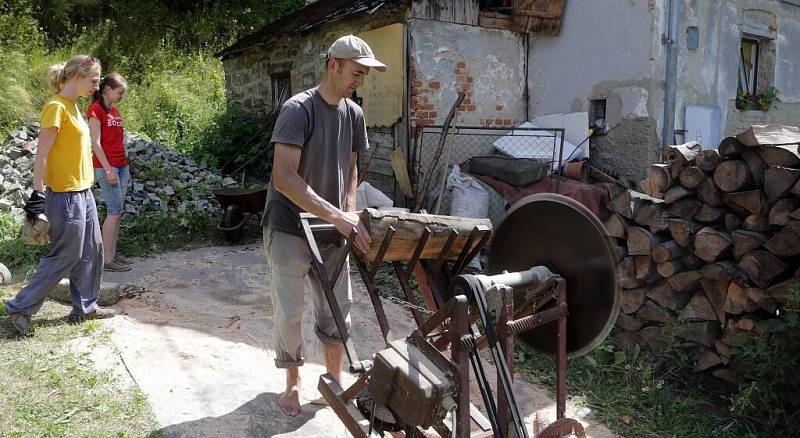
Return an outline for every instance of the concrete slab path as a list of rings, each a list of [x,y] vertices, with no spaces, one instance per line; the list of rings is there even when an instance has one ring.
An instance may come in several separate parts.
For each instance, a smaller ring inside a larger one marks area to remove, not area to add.
[[[274,367],[274,353],[271,348],[273,327],[267,268],[260,243],[241,246],[203,248],[136,260],[131,272],[106,273],[103,280],[139,286],[145,290],[139,297],[122,301],[114,307],[124,312],[124,316],[102,322],[112,330],[112,338],[130,375],[146,395],[167,437],[345,437],[349,434],[330,408],[310,403],[321,396],[316,389],[319,375],[324,372],[321,345],[313,334],[310,297],[306,297],[303,332],[308,356],[307,364],[300,369],[303,382],[301,415],[293,418],[282,416],[275,402],[284,385],[284,373]],[[384,346],[365,287],[354,270],[353,279],[354,298],[352,334],[359,356],[366,359]],[[537,416],[546,423],[555,420],[555,404],[545,390],[518,379],[514,389],[529,425]],[[391,325],[397,337],[408,335],[414,326],[409,312],[391,302],[384,302]],[[615,436],[603,426],[592,422],[587,409],[570,406],[568,414],[583,422],[589,436],[598,438]],[[472,399],[480,400],[477,391]]]

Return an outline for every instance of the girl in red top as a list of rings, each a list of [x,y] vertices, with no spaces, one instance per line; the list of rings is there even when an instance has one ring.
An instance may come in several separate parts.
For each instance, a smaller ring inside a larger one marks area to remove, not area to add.
[[[94,155],[95,178],[102,189],[107,209],[107,215],[102,227],[102,237],[104,248],[104,271],[126,271],[131,269],[128,259],[116,253],[116,245],[121,223],[124,202],[130,177],[126,152],[123,139],[123,121],[115,105],[122,100],[127,86],[125,79],[117,73],[112,73],[102,78],[99,90],[95,92],[94,99],[87,112],[87,118],[90,130]]]

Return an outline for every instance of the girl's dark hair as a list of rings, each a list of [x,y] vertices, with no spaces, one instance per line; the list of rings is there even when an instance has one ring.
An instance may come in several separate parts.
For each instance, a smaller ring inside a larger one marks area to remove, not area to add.
[[[101,79],[98,90],[93,95],[93,101],[99,101],[102,108],[107,112],[110,108],[106,104],[102,98],[103,92],[106,86],[110,87],[112,89],[116,89],[121,86],[123,87],[127,87],[127,82],[120,74],[113,72],[107,75]]]

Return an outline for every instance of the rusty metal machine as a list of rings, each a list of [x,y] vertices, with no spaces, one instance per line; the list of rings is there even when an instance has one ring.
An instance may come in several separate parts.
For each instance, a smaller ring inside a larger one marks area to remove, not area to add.
[[[609,333],[618,314],[619,301],[613,261],[602,224],[589,210],[571,199],[555,194],[536,194],[523,199],[510,209],[493,234],[487,227],[475,227],[466,239],[451,229],[440,229],[434,224],[425,228],[408,260],[383,260],[395,237],[392,226],[383,236],[377,255],[368,261],[356,259],[376,313],[387,346],[367,360],[359,360],[332,291],[355,235],[350,234],[330,274],[319,255],[316,237],[332,228],[307,214],[300,219],[314,260],[314,270],[319,275],[342,338],[351,372],[359,377],[354,384],[344,389],[328,375],[321,376],[318,389],[354,437],[381,437],[383,432],[401,431],[410,436],[477,437],[528,437],[532,435],[512,391],[515,335],[538,352],[555,355],[557,366],[557,418],[537,437],[584,436],[583,427],[574,419],[566,418],[566,360],[592,351]],[[390,341],[391,332],[374,278],[381,263],[392,263],[406,301],[410,303],[418,328],[404,338]],[[491,238],[486,275],[461,274],[464,267]],[[429,314],[417,303],[409,280],[414,275],[423,291],[428,291]],[[436,236],[447,238],[437,257],[423,258],[423,249]],[[469,401],[471,376],[477,385],[482,409]],[[489,369],[496,370],[495,390],[490,384]]]

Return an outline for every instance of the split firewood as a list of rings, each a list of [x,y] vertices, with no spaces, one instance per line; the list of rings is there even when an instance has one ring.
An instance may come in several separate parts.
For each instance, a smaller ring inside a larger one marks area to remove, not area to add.
[[[697,191],[697,197],[705,204],[713,206],[723,206],[723,192],[717,187],[712,178],[706,178],[699,184]]]
[[[716,353],[712,351],[708,350],[704,350],[697,358],[694,370],[695,372],[699,372],[708,370],[716,366],[723,364],[723,359]]]
[[[759,190],[749,190],[746,191],[726,193],[723,198],[725,203],[729,208],[742,217],[746,217],[750,215],[767,215],[768,210],[767,201],[763,191]]]
[[[800,145],[796,144],[792,144],[790,145],[779,145],[763,147],[759,148],[758,152],[766,164],[769,166],[796,167],[800,162]]]
[[[695,255],[709,263],[716,261],[728,253],[732,245],[732,240],[729,234],[714,229],[710,227],[705,227],[696,233],[694,243],[694,251]]]
[[[661,263],[678,258],[683,254],[683,250],[679,244],[674,240],[669,240],[671,241],[663,242],[654,248],[651,253],[653,262],[657,263]]]
[[[770,226],[783,226],[787,225],[792,217],[791,215],[800,208],[800,201],[794,198],[783,198],[776,202],[769,211],[768,222]],[[799,217],[794,219],[800,219]]]
[[[688,220],[692,220],[702,206],[702,203],[693,197],[687,197],[669,205],[668,212],[673,216]]]
[[[763,288],[768,286],[776,279],[788,270],[786,263],[768,251],[764,250],[753,250],[743,256],[738,265],[751,281],[759,287]]]
[[[670,285],[675,292],[688,292],[697,289],[698,285],[700,285],[700,281],[703,277],[702,271],[684,271],[676,274],[666,279],[666,283]]]
[[[611,210],[616,213],[628,219],[632,220],[634,216],[632,210],[630,194],[630,190],[625,189],[621,192],[615,196],[611,196]]]
[[[800,221],[791,221],[763,245],[768,251],[777,256],[794,256],[800,254]]]
[[[652,351],[657,353],[662,352],[667,348],[667,342],[663,332],[663,328],[655,326],[650,326],[644,328],[638,332],[639,337],[643,345]]]
[[[611,245],[612,258],[613,257],[614,258],[614,262],[617,263],[621,262],[625,257],[627,254],[627,250],[625,247],[617,245]]]
[[[650,191],[652,192],[651,196],[660,197],[673,185],[673,181],[668,164],[664,163],[657,163],[650,166],[648,177],[647,179]]]
[[[644,325],[640,320],[633,316],[624,313],[620,313],[617,318],[616,325],[624,330],[631,332],[636,332],[640,330]]]
[[[670,322],[675,318],[664,308],[651,301],[648,300],[639,310],[636,314],[639,319],[647,321],[651,321],[659,323],[665,323]]]
[[[650,255],[653,248],[661,243],[662,239],[659,235],[652,233],[648,230],[641,227],[629,227],[627,239],[628,253],[631,255]]]
[[[729,160],[723,162],[718,165],[713,174],[713,179],[717,187],[724,192],[731,192],[749,189],[753,184],[753,180],[751,172],[745,162],[740,160]]]
[[[723,221],[726,231],[730,233],[734,231],[742,228],[743,221],[744,220],[733,214],[729,213],[725,215],[725,217]]]
[[[719,328],[716,323],[708,321],[701,322],[691,322],[676,326],[675,335],[681,338],[704,345],[708,347],[712,347],[715,340],[718,339],[719,333]]]
[[[733,242],[733,254],[735,259],[739,260],[747,253],[762,246],[768,239],[767,234],[744,230],[737,230],[731,234]]]
[[[724,363],[730,360],[733,352],[731,346],[725,343],[720,340],[715,340],[714,345],[715,349],[719,355],[723,358]]]
[[[691,190],[695,190],[704,179],[706,179],[706,174],[699,167],[695,166],[689,166],[684,168],[679,177],[679,181],[681,185],[686,188]]]
[[[753,125],[736,136],[743,144],[752,147],[757,146],[781,144],[793,144],[800,143],[800,128],[791,126],[776,124],[768,125]]]
[[[754,184],[758,187],[762,187],[764,183],[764,173],[768,166],[761,157],[757,150],[750,148],[746,148],[742,154],[742,158],[748,167],[753,178]]]
[[[719,278],[703,278],[700,282],[701,287],[705,295],[712,307],[719,321],[724,324],[727,317],[724,310],[726,299],[727,301],[727,291],[731,281],[725,277],[721,277]]]
[[[778,304],[776,300],[772,297],[765,293],[763,289],[750,287],[752,288],[746,288],[745,291],[747,297],[757,304],[760,307],[771,314],[775,314]]]
[[[723,221],[727,211],[726,209],[719,207],[715,207],[705,204],[703,204],[695,216],[694,219],[699,222],[708,223],[719,223]]]
[[[617,266],[617,282],[619,286],[624,289],[633,289],[641,286],[643,281],[636,279],[636,269],[633,257],[625,257]]]
[[[747,312],[752,312],[758,309],[760,307],[748,297],[744,288],[735,282],[731,282],[729,287],[725,305],[725,311],[730,314],[740,315]]]
[[[764,176],[764,190],[767,197],[770,201],[775,201],[788,193],[800,178],[800,169],[796,169],[777,166],[766,169]]]
[[[798,180],[792,188],[791,190],[790,188],[790,193],[795,196],[800,196],[800,180]]]
[[[725,137],[718,146],[718,150],[720,157],[736,157],[740,156],[742,151],[745,147],[734,137]]]
[[[624,314],[632,314],[639,310],[644,303],[646,298],[646,294],[649,289],[647,288],[639,288],[641,289],[621,290],[621,299],[620,308]]]
[[[691,321],[717,321],[718,319],[716,314],[712,306],[707,297],[702,294],[695,294],[691,299],[684,309],[687,319]]]
[[[742,225],[744,229],[749,231],[764,232],[768,231],[769,227],[768,218],[764,216],[756,215],[751,215],[745,218]]]
[[[694,234],[705,226],[687,219],[669,219],[669,231],[674,240],[682,247],[687,248],[692,245],[694,238]]]
[[[707,263],[692,253],[686,252],[681,259],[686,270],[695,270],[699,269]]]
[[[649,278],[653,275],[655,268],[651,256],[647,255],[636,255],[638,256],[633,256],[635,269],[635,275],[637,280],[641,280],[643,281]]]
[[[608,236],[613,237],[619,239],[626,239],[627,235],[627,231],[628,225],[624,218],[620,215],[616,213],[612,213],[609,217],[604,223]]]
[[[736,368],[723,367],[725,368],[718,368],[712,371],[712,375],[717,378],[730,384],[735,385],[740,385],[745,384],[746,380],[744,376],[746,372],[740,367]]]
[[[681,172],[687,166],[692,165],[697,154],[703,148],[696,142],[690,142],[681,145],[669,146],[665,147],[663,153],[665,159],[670,166],[671,178],[678,179]]]
[[[706,172],[712,172],[717,166],[720,161],[720,156],[718,150],[712,149],[706,149],[698,152],[695,156],[695,165],[700,169]]]
[[[680,260],[668,260],[670,261],[663,262],[656,265],[656,270],[659,275],[664,278],[668,278],[674,275],[687,269],[684,263]]]
[[[670,188],[664,193],[663,198],[666,203],[670,204],[691,195],[694,195],[694,191],[688,189],[682,185],[677,185]]]
[[[664,307],[668,308],[675,311],[679,311],[683,309],[690,300],[692,295],[691,293],[679,292],[674,291],[670,284],[666,281],[653,288],[647,293],[647,297]]]
[[[654,232],[665,231],[668,227],[668,223],[670,216],[669,212],[665,210],[663,204],[659,204],[649,203],[642,201],[641,205],[637,210],[634,217],[634,222],[640,225],[648,227]]]

